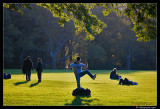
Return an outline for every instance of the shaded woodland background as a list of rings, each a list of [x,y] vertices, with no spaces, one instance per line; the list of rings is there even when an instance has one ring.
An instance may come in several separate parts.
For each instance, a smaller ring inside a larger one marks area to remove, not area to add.
[[[43,64],[45,69],[65,69],[70,62],[71,61],[75,61],[77,56],[79,56],[82,58],[82,62],[88,62],[89,68],[95,70],[97,69],[102,70],[106,69],[107,70],[113,69],[113,67],[117,67],[120,70],[156,70],[156,61],[157,57],[156,54],[157,50],[156,46],[157,40],[152,40],[148,42],[138,41],[134,31],[132,31],[133,26],[129,19],[124,16],[117,16],[115,12],[111,12],[108,16],[104,16],[102,10],[104,9],[101,7],[95,7],[92,11],[99,19],[107,24],[107,28],[103,29],[101,33],[95,36],[95,39],[91,41],[86,38],[84,33],[78,33],[75,31],[74,24],[72,21],[64,25],[64,28],[58,24],[58,18],[54,17],[51,12],[32,3],[32,11],[26,8],[23,9],[25,15],[21,15],[15,11],[3,8],[4,28],[4,69],[17,68],[22,68],[22,64],[24,60],[27,56],[31,56],[35,68],[37,64],[37,58],[42,58]]]

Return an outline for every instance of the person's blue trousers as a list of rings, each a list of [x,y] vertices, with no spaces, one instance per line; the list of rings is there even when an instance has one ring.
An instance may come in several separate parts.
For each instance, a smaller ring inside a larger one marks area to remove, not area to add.
[[[26,74],[26,81],[30,81],[31,79],[30,80],[31,76],[31,71],[27,71]]]
[[[76,74],[77,87],[78,88],[80,88],[80,78],[86,74],[87,74],[93,79],[94,76],[92,74],[89,70],[86,70],[82,72],[77,75]]]

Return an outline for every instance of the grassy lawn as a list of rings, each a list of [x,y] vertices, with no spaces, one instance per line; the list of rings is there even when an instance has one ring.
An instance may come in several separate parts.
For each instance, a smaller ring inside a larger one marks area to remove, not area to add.
[[[147,71],[129,70],[131,71],[123,70],[118,70],[118,74],[122,76],[122,78],[127,78],[133,81],[138,82],[138,85],[131,86],[123,85],[118,85],[119,80],[113,80],[109,79],[109,75],[112,70],[90,70],[93,74],[97,73],[97,77],[94,81],[87,75],[81,78],[81,86],[84,88],[89,88],[91,91],[91,97],[86,97],[78,96],[76,97],[72,96],[72,92],[76,87],[76,82],[74,74],[71,70],[44,70],[42,77],[42,82],[38,83],[37,75],[35,71],[32,73],[30,82],[25,82],[25,75],[21,73],[21,69],[4,69],[4,73],[12,73],[12,78],[8,80],[3,79],[3,106],[56,106],[77,105],[106,106],[157,106],[157,71]]]

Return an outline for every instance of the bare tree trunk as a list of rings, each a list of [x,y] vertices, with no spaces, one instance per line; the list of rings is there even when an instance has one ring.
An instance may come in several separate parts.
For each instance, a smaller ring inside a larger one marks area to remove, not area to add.
[[[130,66],[131,62],[129,57],[127,57],[127,70],[130,70]]]
[[[89,49],[90,42],[88,40],[88,44],[87,47],[88,45],[87,50],[87,56],[88,68],[91,68],[89,67],[90,63],[90,59],[89,54],[90,56]]]
[[[50,50],[50,54],[52,61],[52,65],[53,69],[56,69],[56,55],[57,54],[53,53],[52,48],[52,39],[50,35],[49,40],[49,44]]]
[[[130,64],[131,66],[131,48],[130,50],[129,48],[128,53],[126,51],[125,55],[126,53],[126,61],[127,59],[126,64],[126,69],[128,70],[132,69],[131,68]]]
[[[53,57],[52,58],[53,69],[56,69],[56,59],[57,58]]]
[[[52,68],[55,69],[56,69],[56,58],[55,53],[54,55],[52,51],[51,50],[50,54],[52,61]]]
[[[22,47],[22,52],[20,54],[20,68],[22,68],[23,60],[24,51],[24,47]]]
[[[69,41],[69,57],[70,63],[72,60],[72,54],[73,48],[72,43],[73,39]]]

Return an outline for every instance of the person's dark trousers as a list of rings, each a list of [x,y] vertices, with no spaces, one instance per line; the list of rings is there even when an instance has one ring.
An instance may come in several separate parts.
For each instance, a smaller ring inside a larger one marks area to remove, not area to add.
[[[41,78],[42,72],[40,71],[37,72],[38,78],[38,82],[41,82]]]
[[[31,79],[31,71],[27,71],[26,74],[26,81],[30,81]]]
[[[80,88],[80,77],[85,76],[83,75],[88,74],[93,80],[94,75],[93,77],[92,72],[91,74],[89,70],[86,70],[80,73],[81,74],[76,75],[77,87]]]

